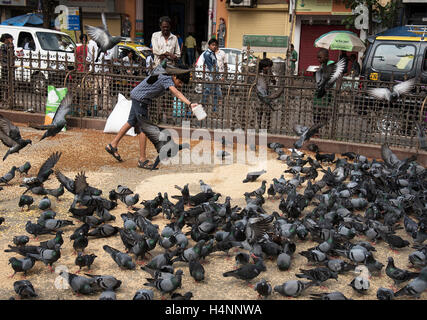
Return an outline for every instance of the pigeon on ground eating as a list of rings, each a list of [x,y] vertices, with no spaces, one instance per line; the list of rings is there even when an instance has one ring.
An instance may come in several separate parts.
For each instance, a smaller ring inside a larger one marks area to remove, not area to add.
[[[356,291],[361,294],[366,294],[370,286],[369,276],[369,272],[365,266],[361,265],[357,266],[354,272],[358,275],[351,281],[352,282],[348,285],[350,286]]]
[[[16,173],[17,168],[16,166],[12,166],[12,167],[9,172],[8,172],[1,177],[0,178],[0,183],[8,184],[15,176],[15,171]]]
[[[26,207],[27,205],[27,211],[28,211],[31,205],[34,201],[33,197],[28,195],[21,195],[19,201],[18,206],[23,210],[25,205]]]
[[[74,274],[64,271],[62,271],[58,274],[62,277],[67,281],[71,288],[74,293],[78,294],[82,294],[87,295],[94,294],[96,290],[95,287],[95,279],[91,278],[84,277],[79,275]]]
[[[97,256],[95,254],[85,255],[81,252],[78,252],[78,255],[75,260],[75,265],[79,266],[79,271],[77,271],[77,273],[80,272],[81,268],[86,266],[88,269],[89,271],[90,269],[92,264]]]
[[[274,292],[278,292],[280,294],[284,296],[291,297],[297,297],[301,295],[305,290],[312,286],[318,284],[314,281],[309,282],[305,282],[298,280],[288,280],[282,284],[274,287]]]
[[[9,259],[9,263],[14,271],[13,275],[10,277],[12,277],[18,272],[23,272],[25,277],[26,275],[28,270],[30,270],[34,265],[36,260],[35,259],[31,257],[27,257],[20,259],[13,257]]]
[[[161,128],[145,119],[142,118],[137,120],[141,130],[154,145],[158,153],[158,155],[154,162],[152,166],[147,165],[144,167],[152,170],[156,169],[159,163],[169,158],[175,157],[180,150],[185,149],[189,149],[190,147],[189,143],[177,144],[174,142],[170,133],[167,129]]]
[[[408,296],[412,297],[419,298],[422,293],[427,289],[427,267],[424,267],[420,272],[419,276],[411,281],[405,286],[396,292],[395,292],[394,296],[396,297],[403,296]]]
[[[46,241],[40,242],[40,247],[46,248],[49,249],[55,249],[56,244],[62,245],[64,242],[62,236],[63,232],[62,230],[58,230],[54,238]]]
[[[260,281],[255,284],[254,289],[258,293],[259,297],[267,298],[272,292],[272,288],[271,284],[264,279],[261,279]]]
[[[398,285],[402,283],[413,279],[419,276],[419,272],[412,272],[398,268],[394,265],[394,261],[393,257],[388,257],[388,262],[387,266],[385,270],[386,271],[386,275],[394,281],[394,285]]]
[[[302,269],[300,269],[301,274],[296,274],[296,277],[301,278],[305,278],[309,280],[317,282],[319,285],[328,280],[329,279],[334,279],[338,282],[338,275],[337,273],[330,270],[329,268],[325,267],[316,267],[318,268],[308,270]]]
[[[132,259],[128,254],[120,252],[120,251],[111,247],[107,245],[103,246],[104,251],[105,251],[110,254],[113,259],[119,267],[131,270],[135,269],[136,266]]]
[[[166,293],[170,293],[170,294],[174,291],[179,287],[181,287],[181,284],[183,272],[182,270],[178,269],[174,275],[170,277],[164,278],[165,279],[161,278],[156,279],[148,278],[147,279],[148,282],[144,283],[145,286],[148,286],[156,288],[161,291],[162,294]]]
[[[99,300],[107,300],[111,301],[113,300],[117,300],[116,293],[113,291],[107,290],[102,292],[99,298]]]
[[[35,239],[36,237],[37,239],[38,235],[47,234],[53,234],[55,233],[51,230],[44,227],[37,223],[35,224],[28,220],[25,226],[25,230],[30,234],[34,235]]]
[[[122,281],[110,275],[96,275],[86,274],[85,272],[85,275],[91,278],[95,281],[95,288],[100,290],[109,291],[107,290],[113,291],[117,290],[121,285]]]
[[[19,128],[13,124],[10,120],[6,119],[3,115],[0,115],[0,139],[6,147],[10,147],[6,153],[3,158],[4,162],[9,155],[15,153],[20,153],[18,152],[29,144],[32,144],[32,141],[29,139],[22,139]]]
[[[321,293],[311,294],[310,297],[313,300],[352,300],[344,296],[344,294],[338,291],[334,291],[336,292],[325,293]]]
[[[133,300],[153,300],[154,298],[154,294],[153,290],[147,289],[139,289],[134,295]]]
[[[17,246],[22,246],[28,243],[29,241],[29,237],[25,235],[20,235],[22,236],[14,236],[13,241],[13,243]]]
[[[95,61],[97,63],[101,53],[106,54],[108,50],[113,48],[120,42],[127,39],[120,36],[111,36],[108,29],[107,22],[106,18],[104,13],[102,11],[101,16],[103,27],[96,27],[88,25],[84,25],[87,30],[87,33],[96,43],[98,47],[96,58]]]
[[[49,196],[46,196],[42,198],[39,203],[38,206],[39,209],[44,210],[50,209],[51,205],[51,202],[49,198],[47,197]]]
[[[246,264],[239,268],[235,270],[230,271],[223,273],[224,278],[225,277],[234,277],[238,279],[249,281],[253,279],[258,276],[261,272],[266,271],[266,267],[262,259],[261,258],[257,258],[257,260],[255,264],[250,263]]]
[[[36,297],[38,296],[36,293],[34,288],[32,284],[29,280],[19,280],[21,281],[17,281],[13,284],[15,292],[17,293],[19,297],[23,299]]]
[[[31,165],[29,161],[26,162],[22,165],[17,168],[17,170],[21,175],[23,174],[28,175],[28,171],[31,169]]]
[[[381,287],[377,290],[376,296],[378,300],[393,300],[394,298],[394,291],[390,289]]]
[[[203,281],[205,277],[205,270],[202,264],[201,264],[199,260],[195,259],[190,261],[189,262],[189,267],[190,275],[198,282]]]
[[[113,226],[109,224],[105,224],[98,227],[87,233],[87,236],[92,236],[100,238],[101,237],[109,237],[113,236],[118,233],[120,228],[118,227]]]

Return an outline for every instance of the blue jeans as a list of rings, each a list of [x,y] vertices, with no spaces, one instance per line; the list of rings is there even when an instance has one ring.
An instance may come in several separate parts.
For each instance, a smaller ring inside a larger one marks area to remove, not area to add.
[[[195,62],[195,53],[194,48],[187,48],[187,59],[189,66],[192,66]]]
[[[216,108],[218,104],[218,98],[222,98],[222,94],[221,90],[220,85],[216,84],[204,84],[204,89],[201,103],[204,104],[206,104],[208,96],[212,94],[213,94],[213,111],[216,111]]]

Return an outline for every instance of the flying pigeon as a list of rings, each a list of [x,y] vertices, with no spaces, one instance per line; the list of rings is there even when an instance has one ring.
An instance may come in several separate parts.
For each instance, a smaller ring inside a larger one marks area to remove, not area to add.
[[[330,89],[342,74],[344,70],[346,63],[345,59],[342,59],[337,62],[326,66],[322,66],[315,74],[316,86],[316,98],[322,98],[326,93],[326,89]]]
[[[0,115],[0,139],[6,147],[10,147],[6,153],[3,158],[4,162],[8,156],[13,153],[20,153],[18,152],[29,144],[32,144],[32,142],[29,138],[28,140],[22,139],[19,128],[13,124],[10,120],[6,119],[3,115]]]
[[[94,27],[89,25],[85,25],[88,35],[97,43],[98,49],[97,56],[95,62],[98,62],[99,57],[102,51],[105,55],[106,52],[114,47],[121,41],[127,39],[120,36],[111,36],[108,29],[106,18],[104,13],[102,11],[101,16],[103,27]]]
[[[317,123],[310,127],[307,127],[299,125],[294,125],[294,130],[296,134],[300,137],[293,145],[295,149],[300,149],[306,141],[308,141],[312,136],[316,134],[323,125],[323,123]]]
[[[392,91],[388,88],[372,88],[368,90],[368,94],[369,94],[377,99],[392,102],[398,99],[399,97],[408,93],[411,91],[415,83],[415,78],[412,78],[406,81],[402,82],[401,82],[393,86]]]

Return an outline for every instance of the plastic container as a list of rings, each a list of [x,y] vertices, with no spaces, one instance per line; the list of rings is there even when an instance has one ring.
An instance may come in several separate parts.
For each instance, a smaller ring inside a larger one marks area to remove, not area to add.
[[[196,116],[199,121],[204,120],[207,116],[207,115],[201,104],[199,104],[193,108],[192,109],[193,112]]]

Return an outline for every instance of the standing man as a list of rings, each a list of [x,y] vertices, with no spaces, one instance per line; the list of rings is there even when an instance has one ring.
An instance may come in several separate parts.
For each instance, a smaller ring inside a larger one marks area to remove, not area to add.
[[[225,46],[226,28],[226,26],[224,18],[221,17],[219,27],[218,25],[217,37],[219,44],[218,43],[219,48],[224,48]]]
[[[122,25],[122,36],[125,37],[130,37],[131,29],[132,28],[130,20],[128,15],[126,15]]]
[[[151,41],[154,58],[154,67],[156,67],[160,64],[162,60],[166,58],[174,64],[178,61],[181,55],[181,51],[179,45],[177,37],[170,32],[171,26],[171,20],[168,16],[164,16],[159,19],[160,27],[161,31],[153,33]]]
[[[185,45],[187,52],[187,61],[189,66],[191,67],[193,66],[195,62],[195,58],[196,42],[195,38],[194,38],[192,33],[189,33],[185,40]]]
[[[294,50],[294,46],[292,43],[290,46],[290,67],[291,75],[295,75],[296,63],[298,59],[298,53]]]
[[[214,82],[220,80],[218,76],[214,74],[219,72],[217,58],[215,53],[218,49],[218,40],[214,39],[210,39],[208,43],[208,49],[203,53],[204,63],[204,70],[209,71],[205,73],[206,77],[206,80]],[[218,99],[222,98],[221,90],[219,84],[213,83],[206,83],[203,94],[201,103],[206,104],[208,95],[209,96],[212,92],[213,96],[213,109],[214,113],[218,104]]]

